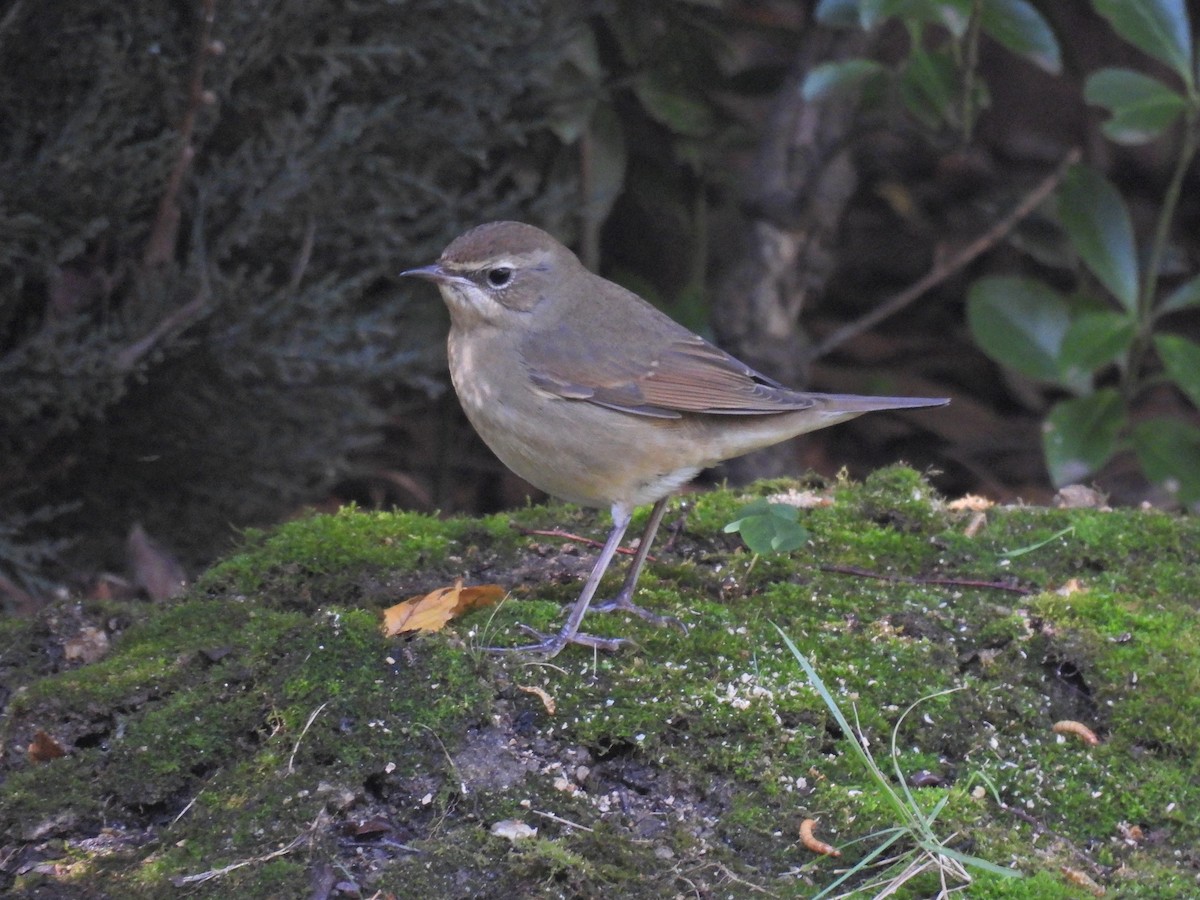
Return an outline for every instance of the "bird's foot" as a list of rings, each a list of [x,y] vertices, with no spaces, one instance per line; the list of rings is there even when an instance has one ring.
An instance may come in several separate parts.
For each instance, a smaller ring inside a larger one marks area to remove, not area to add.
[[[622,593],[613,599],[593,603],[591,607],[593,611],[607,612],[622,611],[635,615],[659,627],[667,625],[677,627],[682,631],[684,635],[688,634],[688,628],[682,621],[675,617],[661,615],[643,607],[634,604],[626,594]]]
[[[520,652],[540,655],[547,659],[555,657],[569,643],[609,652],[615,651],[632,641],[625,638],[605,638],[578,632],[571,634],[564,630],[557,633],[548,635],[524,625],[518,625],[522,631],[536,639],[537,643],[507,647],[487,647],[486,651],[496,653]]]

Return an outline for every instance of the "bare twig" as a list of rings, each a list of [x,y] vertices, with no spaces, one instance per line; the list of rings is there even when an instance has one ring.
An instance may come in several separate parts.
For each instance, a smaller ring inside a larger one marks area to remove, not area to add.
[[[1032,589],[1001,582],[972,579],[937,577],[912,577],[886,574],[855,566],[831,565],[820,565],[819,570],[827,572],[908,584],[958,587],[999,590],[1024,595],[1035,593]]]
[[[522,534],[533,536],[541,536],[561,539],[582,544],[595,548],[603,547],[603,542],[558,529],[533,529],[525,528],[514,523],[510,523],[513,528]],[[628,547],[619,547],[616,552],[625,555],[636,555],[637,549]],[[654,556],[648,556],[647,560],[651,562],[658,562]]]
[[[422,723],[417,723],[417,726],[426,730],[437,742],[455,778],[459,783],[460,790],[463,795],[468,794],[468,788],[457,765],[437,732],[431,727]]]
[[[293,265],[287,292],[292,293],[298,290],[310,260],[314,245],[316,226],[315,220],[310,215],[306,225],[299,254]]]
[[[776,897],[778,895],[763,887],[740,877],[725,865],[719,862],[713,862],[708,864],[717,870],[723,877],[752,891],[758,893],[771,897]]]
[[[157,323],[146,335],[120,352],[115,361],[115,368],[121,372],[128,372],[164,338],[177,333],[197,319],[206,311],[208,299],[208,290],[206,282],[197,292],[193,299]]]
[[[530,810],[532,814],[543,817],[562,825],[587,832],[593,833],[594,829],[574,822],[560,817],[552,813],[536,810]]]
[[[1068,168],[1080,159],[1080,152],[1077,148],[1071,150],[1056,169],[1038,185],[1006,216],[948,260],[938,262],[923,276],[907,288],[896,294],[860,318],[836,330],[821,341],[810,353],[809,358],[813,360],[826,356],[840,345],[866,331],[909,305],[927,291],[967,266],[979,256],[999,242],[1023,219],[1033,212],[1060,183]]]
[[[171,822],[172,826],[178,823],[190,810],[195,804],[203,791],[201,791],[189,801]]]
[[[144,253],[143,262],[148,267],[163,265],[172,258],[180,220],[179,198],[187,172],[195,156],[195,148],[192,143],[198,110],[208,102],[203,83],[205,68],[210,57],[220,52],[219,45],[213,42],[211,36],[216,0],[203,0],[200,37],[191,75],[187,105],[179,127],[180,147],[178,156],[168,179]]]
[[[310,715],[296,741],[289,759],[287,770],[287,774],[291,775],[294,771],[294,760],[300,745],[305,735],[312,725],[317,717],[323,710],[327,706],[329,701],[326,701],[316,708]]]
[[[220,868],[190,875],[173,877],[171,881],[177,887],[202,883],[224,876],[243,867],[263,863],[288,854],[311,843],[317,832],[326,826],[330,820],[329,815],[323,808],[306,831],[297,836],[285,846],[265,855],[242,860]]]
[[[1071,852],[1074,857],[1089,866],[1096,873],[1106,873],[1110,869],[1101,864],[1090,854],[1076,845],[1073,841],[1048,826],[1038,818],[1015,806],[1000,802],[999,805],[1001,810],[1025,822],[1033,827],[1035,834],[1043,834],[1056,841],[1060,842]]]

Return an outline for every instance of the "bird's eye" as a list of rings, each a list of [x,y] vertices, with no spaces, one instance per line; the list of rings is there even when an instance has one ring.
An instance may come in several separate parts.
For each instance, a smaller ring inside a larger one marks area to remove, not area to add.
[[[512,281],[513,269],[506,267],[499,267],[488,270],[486,277],[489,285],[494,288],[502,288],[508,285]]]

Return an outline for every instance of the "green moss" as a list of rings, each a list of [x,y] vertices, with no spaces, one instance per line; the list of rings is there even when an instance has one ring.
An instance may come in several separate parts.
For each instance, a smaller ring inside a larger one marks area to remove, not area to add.
[[[127,628],[101,662],[50,675],[22,655],[46,632],[31,624],[0,628],[0,653],[13,690],[4,727],[6,746],[20,747],[41,727],[65,742],[72,754],[44,765],[12,764],[0,791],[0,824],[9,842],[98,830],[105,821],[159,829],[151,841],[104,856],[67,843],[69,870],[111,894],[176,895],[172,878],[258,859],[194,890],[205,896],[294,896],[311,890],[311,866],[324,862],[369,890],[433,897],[465,895],[655,897],[693,890],[806,897],[831,880],[833,865],[796,845],[797,823],[811,815],[852,865],[898,820],[775,631],[779,624],[810,658],[890,779],[893,729],[906,707],[940,690],[961,689],[921,703],[898,728],[895,747],[902,776],[925,769],[944,779],[941,787],[913,789],[923,811],[945,798],[935,829],[961,849],[1030,875],[1019,882],[979,873],[971,897],[1078,897],[1061,867],[1080,867],[1121,897],[1186,897],[1200,835],[1191,812],[1199,806],[1200,538],[1194,520],[1137,511],[992,509],[968,537],[968,515],[948,510],[917,474],[897,467],[858,485],[839,481],[828,504],[800,510],[811,543],[791,557],[756,558],[721,528],[750,497],[782,492],[789,483],[687,497],[667,517],[685,527],[647,569],[637,601],[687,623],[689,634],[619,615],[589,615],[586,630],[635,642],[615,655],[570,648],[552,662],[484,652],[484,646],[524,642],[517,624],[553,631],[579,588],[555,563],[555,538],[523,535],[519,528],[562,528],[603,537],[604,516],[557,505],[476,521],[350,512],[309,518],[248,539],[247,548],[208,574],[191,594]],[[462,575],[504,580],[506,569],[523,572],[515,596],[427,638],[388,641],[379,634],[377,608]],[[539,828],[536,840],[511,844],[488,830],[509,817]],[[1084,721],[1102,736],[1095,748],[1050,730],[1063,717]],[[346,837],[363,820],[388,822],[391,843]],[[911,899],[937,889],[924,875],[896,894]],[[987,777],[1008,809],[975,789],[974,773]],[[1138,844],[1123,837],[1133,825],[1155,838]],[[603,587],[614,590],[623,574],[617,566]],[[302,850],[270,857],[300,837]]]
[[[838,497],[855,505],[862,517],[870,521],[888,525],[898,530],[915,533],[930,530],[941,518],[940,500],[930,484],[922,475],[905,466],[893,465],[878,470],[870,474],[860,487],[842,483]]]
[[[481,520],[439,518],[412,512],[363,512],[349,506],[332,515],[312,515],[284,524],[272,532],[248,531],[244,550],[210,569],[199,583],[200,589],[252,592],[266,584],[268,576],[284,573],[305,577],[326,575],[362,567],[409,570],[443,563],[455,547],[470,551],[471,541],[502,542],[512,537],[507,518],[498,515]]]

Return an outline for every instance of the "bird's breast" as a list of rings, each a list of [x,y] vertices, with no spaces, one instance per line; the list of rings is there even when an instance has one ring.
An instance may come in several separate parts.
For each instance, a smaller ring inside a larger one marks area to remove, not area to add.
[[[606,508],[619,501],[633,507],[652,502],[674,491],[696,475],[700,467],[688,452],[680,453],[680,435],[672,433],[680,422],[622,413],[584,401],[557,397],[537,387],[529,378],[519,356],[488,342],[466,336],[452,337],[448,347],[452,380],[466,415],[483,440],[505,465],[526,481],[556,497],[582,505]]]

